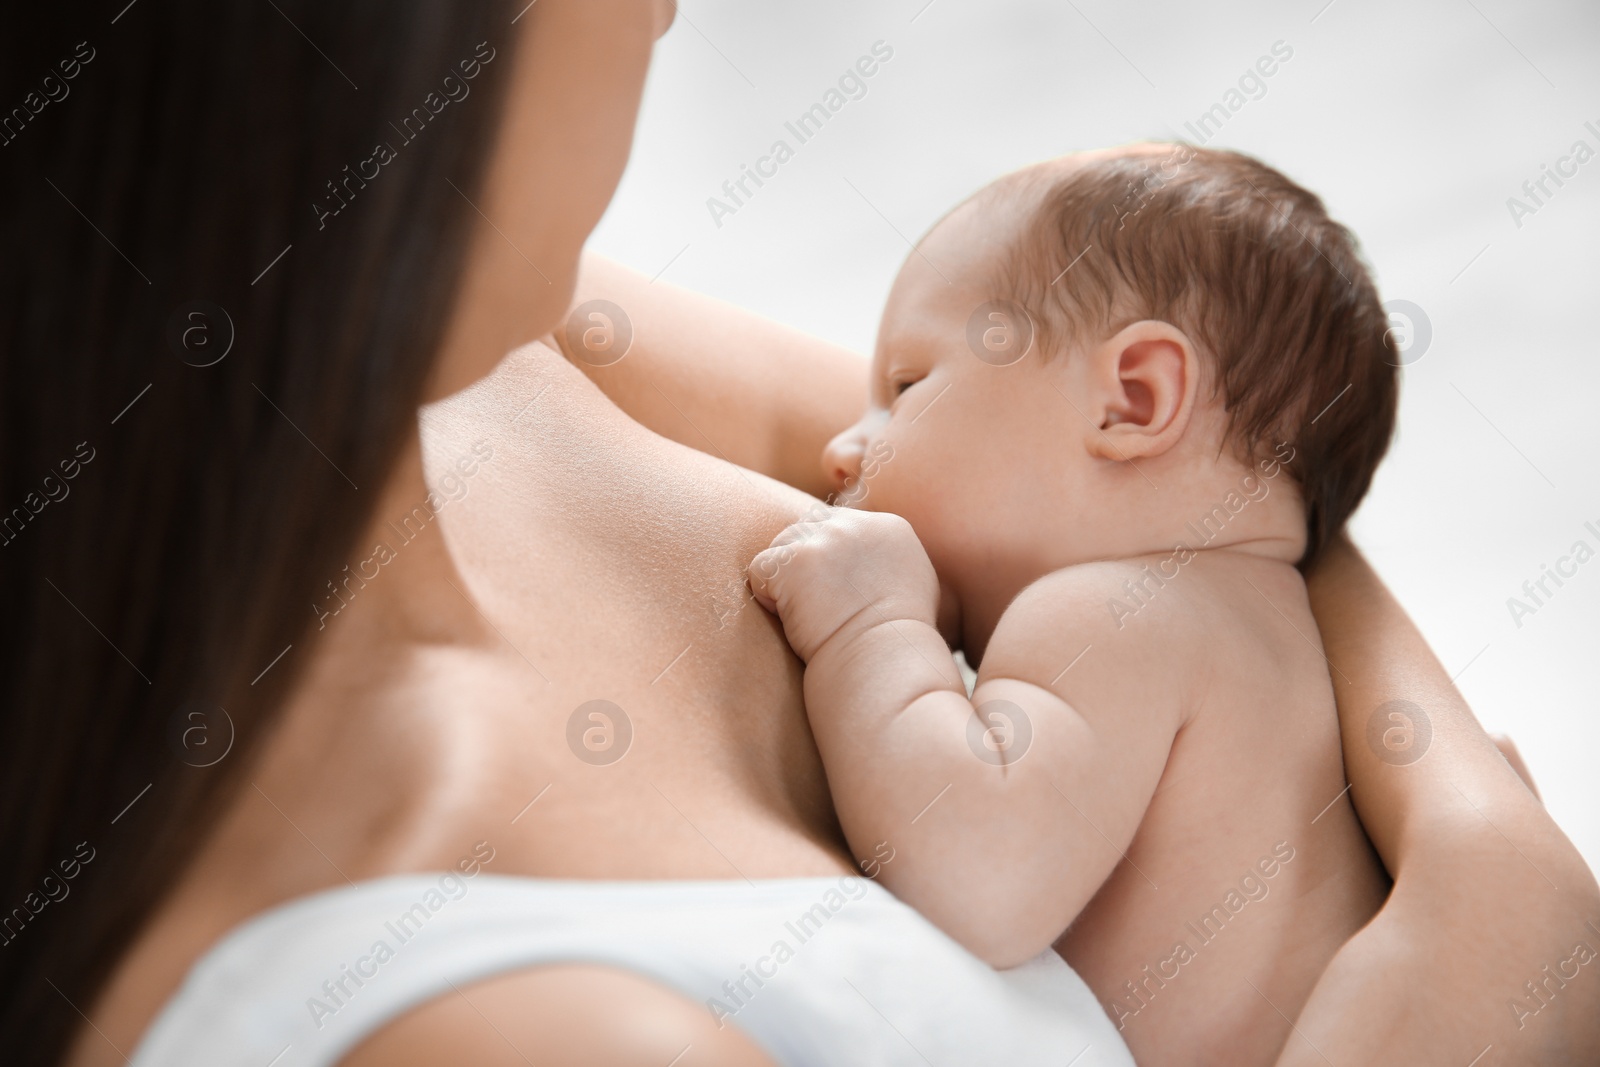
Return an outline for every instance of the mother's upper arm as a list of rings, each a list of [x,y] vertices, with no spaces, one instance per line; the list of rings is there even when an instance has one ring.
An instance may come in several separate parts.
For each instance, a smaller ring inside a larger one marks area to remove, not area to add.
[[[859,355],[737,307],[647,277],[595,254],[584,254],[570,313],[555,339],[563,353],[624,411],[662,436],[760,472],[820,497],[834,488],[821,471],[821,450],[829,438],[857,419],[865,405],[867,361]],[[624,355],[621,339],[630,334]]]
[[[1365,828],[1396,883],[1380,914],[1337,955],[1312,994],[1280,1063],[1469,1063],[1493,1045],[1493,1064],[1600,1063],[1600,959],[1577,966],[1578,946],[1600,953],[1600,889],[1578,853],[1488,738],[1408,617],[1360,555],[1341,538],[1309,577],[1310,595],[1333,673],[1350,794]]]

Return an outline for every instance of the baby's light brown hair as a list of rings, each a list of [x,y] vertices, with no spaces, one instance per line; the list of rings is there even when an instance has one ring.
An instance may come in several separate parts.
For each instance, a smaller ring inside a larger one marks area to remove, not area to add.
[[[1165,320],[1185,331],[1200,349],[1215,391],[1225,403],[1229,439],[1252,464],[1280,441],[1292,445],[1295,457],[1286,465],[1300,488],[1306,507],[1307,540],[1302,569],[1312,563],[1360,503],[1393,434],[1398,396],[1398,354],[1379,295],[1351,232],[1329,217],[1321,200],[1271,167],[1240,153],[1175,144],[1145,147],[1073,162],[1051,185],[997,280],[1002,293],[1032,311],[1043,352],[1104,337],[1137,320]]]

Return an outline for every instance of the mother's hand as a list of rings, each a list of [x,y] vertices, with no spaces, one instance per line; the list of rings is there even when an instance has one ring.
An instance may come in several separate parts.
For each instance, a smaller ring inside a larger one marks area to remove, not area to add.
[[[1351,797],[1370,838],[1396,882],[1381,912],[1334,957],[1308,1002],[1279,1061],[1280,1067],[1358,1064],[1535,1065],[1600,1063],[1600,890],[1581,857],[1483,730],[1405,613],[1360,555],[1341,538],[1309,576],[1310,593],[1334,679]]]

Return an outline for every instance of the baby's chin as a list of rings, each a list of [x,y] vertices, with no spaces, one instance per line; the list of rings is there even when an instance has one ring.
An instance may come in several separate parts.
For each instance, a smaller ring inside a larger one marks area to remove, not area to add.
[[[845,507],[864,511],[879,510],[869,507],[867,503],[870,491],[865,482],[857,481],[843,489],[829,494],[826,498],[826,503],[831,506],[838,507]]]

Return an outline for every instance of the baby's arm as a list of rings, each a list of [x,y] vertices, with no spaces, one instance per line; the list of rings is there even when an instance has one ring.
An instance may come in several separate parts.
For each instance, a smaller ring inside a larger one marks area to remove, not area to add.
[[[898,516],[834,509],[819,519],[792,526],[750,564],[752,587],[763,604],[780,615],[793,648],[808,664],[804,683],[807,708],[845,834],[858,857],[869,857],[886,841],[895,858],[881,866],[881,881],[970,950],[998,967],[1021,963],[1051,945],[1121,860],[1154,791],[1181,720],[1174,674],[1151,655],[1152,637],[1126,632],[1072,661],[1111,629],[1103,600],[1088,593],[1089,567],[1058,572],[1029,587],[1007,610],[990,643],[972,700],[935,625],[939,589],[932,565],[910,526]]]

